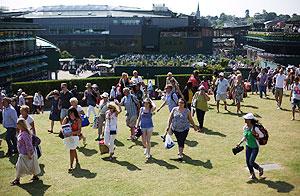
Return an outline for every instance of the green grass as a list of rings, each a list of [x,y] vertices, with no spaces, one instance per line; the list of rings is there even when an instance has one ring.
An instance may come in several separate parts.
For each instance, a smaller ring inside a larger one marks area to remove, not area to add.
[[[116,161],[110,162],[103,159],[108,155],[100,155],[97,144],[94,140],[97,134],[93,128],[84,128],[83,133],[88,137],[88,144],[86,148],[82,148],[78,151],[81,168],[76,170],[73,175],[67,172],[69,164],[69,155],[60,138],[53,134],[48,134],[47,130],[49,126],[48,113],[34,116],[38,134],[42,140],[43,155],[39,160],[43,171],[39,182],[29,183],[30,176],[22,178],[20,187],[12,187],[8,184],[15,176],[14,164],[17,158],[9,159],[3,155],[7,148],[4,140],[0,149],[0,195],[26,195],[30,194],[39,195],[99,195],[103,194],[110,195],[246,195],[273,195],[283,193],[288,193],[292,195],[299,195],[300,175],[300,128],[299,113],[296,121],[291,121],[290,104],[288,98],[284,97],[284,110],[280,111],[276,109],[274,100],[260,99],[256,96],[251,95],[245,99],[242,108],[242,112],[253,112],[269,131],[270,137],[269,142],[266,146],[262,146],[257,160],[258,163],[277,163],[283,166],[281,170],[266,171],[264,175],[268,178],[255,183],[248,182],[248,172],[245,168],[245,157],[244,152],[234,156],[230,150],[240,139],[242,135],[243,118],[232,113],[228,113],[221,109],[221,113],[217,114],[215,106],[206,114],[205,126],[208,130],[206,134],[195,133],[192,129],[188,136],[185,154],[189,157],[182,163],[172,160],[177,158],[177,146],[169,150],[164,149],[160,136],[163,132],[166,126],[168,115],[166,107],[154,116],[155,128],[154,135],[152,139],[153,145],[152,151],[153,159],[151,163],[146,163],[140,141],[134,143],[126,140],[129,134],[128,129],[124,126],[125,118],[123,112],[119,118],[119,132],[117,136]],[[235,112],[236,108],[230,105],[229,110]],[[60,125],[55,124],[56,131]]]

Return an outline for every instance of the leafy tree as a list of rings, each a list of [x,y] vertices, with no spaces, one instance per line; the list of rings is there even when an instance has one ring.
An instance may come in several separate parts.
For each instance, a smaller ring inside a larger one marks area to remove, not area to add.
[[[61,52],[60,53],[60,58],[64,59],[67,58],[71,58],[74,56],[72,55],[67,51],[65,50]]]

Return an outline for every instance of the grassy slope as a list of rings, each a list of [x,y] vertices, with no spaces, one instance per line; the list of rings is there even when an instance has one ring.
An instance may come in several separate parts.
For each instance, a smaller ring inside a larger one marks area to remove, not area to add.
[[[284,169],[264,172],[268,179],[259,183],[248,184],[248,173],[245,167],[244,152],[234,156],[230,149],[240,140],[242,133],[243,119],[237,115],[224,113],[222,109],[220,114],[216,114],[215,106],[206,114],[205,125],[208,129],[207,134],[201,134],[190,131],[185,151],[189,157],[186,162],[180,163],[171,159],[177,158],[177,146],[170,150],[165,150],[159,136],[166,126],[168,114],[166,108],[154,116],[155,128],[155,133],[152,140],[154,147],[152,151],[154,161],[146,164],[140,142],[133,143],[126,140],[129,130],[124,126],[125,118],[123,112],[119,118],[119,133],[116,151],[117,161],[111,162],[103,160],[107,155],[99,155],[97,143],[93,141],[96,136],[96,131],[91,128],[84,128],[83,132],[87,135],[89,143],[86,148],[80,148],[79,157],[81,164],[81,169],[74,172],[73,176],[67,173],[69,162],[69,156],[60,139],[54,135],[48,135],[47,130],[49,125],[48,114],[34,116],[39,136],[42,140],[43,156],[39,161],[44,171],[40,181],[33,184],[28,183],[29,177],[22,178],[22,187],[11,187],[9,183],[15,175],[14,163],[15,159],[2,158],[7,149],[4,140],[0,151],[1,155],[0,162],[0,195],[23,195],[27,193],[40,195],[45,193],[51,195],[57,194],[70,195],[97,195],[101,194],[114,195],[169,195],[173,194],[180,195],[186,194],[191,195],[201,194],[208,195],[236,195],[245,194],[249,195],[276,194],[286,191],[292,195],[299,195],[300,175],[300,144],[299,139],[300,121],[290,121],[291,115],[289,111],[277,111],[273,100],[260,99],[256,96],[246,97],[242,107],[243,112],[253,112],[269,130],[270,138],[268,145],[261,147],[257,162],[262,163],[279,163]],[[284,102],[284,108],[289,110],[290,106],[286,96]],[[228,110],[235,112],[235,107],[231,106]],[[57,123],[56,130],[60,127]],[[299,114],[296,119],[300,119]]]

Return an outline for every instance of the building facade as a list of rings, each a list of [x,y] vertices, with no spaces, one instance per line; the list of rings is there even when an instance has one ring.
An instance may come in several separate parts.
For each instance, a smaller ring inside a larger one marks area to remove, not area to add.
[[[159,6],[154,5],[152,10],[143,10],[138,8],[122,7],[115,7],[92,5],[85,6],[47,6],[39,8],[20,17],[32,19],[34,23],[38,24],[45,30],[37,32],[39,36],[52,42],[62,50],[67,50],[78,58],[86,57],[92,54],[96,56],[102,55],[111,57],[126,53],[196,53],[203,52],[210,54],[212,50],[212,42],[207,40],[212,38],[212,36],[199,36],[200,32],[210,31],[210,27],[194,28],[190,28],[197,25],[194,20],[198,20],[195,16],[191,16],[174,13],[163,5]],[[181,27],[181,32],[186,30],[185,34],[198,34],[192,41],[189,36],[184,36],[180,42],[181,46],[177,47],[177,50],[166,48],[164,40],[168,31],[173,31]],[[190,44],[196,40],[197,44]]]

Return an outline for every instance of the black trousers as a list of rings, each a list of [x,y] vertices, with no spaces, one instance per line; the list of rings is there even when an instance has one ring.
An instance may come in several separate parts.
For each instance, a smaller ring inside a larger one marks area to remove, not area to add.
[[[196,112],[197,118],[199,124],[199,128],[202,129],[203,127],[205,113],[206,112],[196,108]]]

